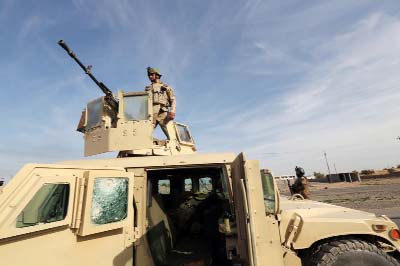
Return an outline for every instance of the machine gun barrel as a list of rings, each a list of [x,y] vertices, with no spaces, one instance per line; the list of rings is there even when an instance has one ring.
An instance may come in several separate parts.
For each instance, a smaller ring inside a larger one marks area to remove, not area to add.
[[[85,72],[96,84],[102,91],[106,96],[105,97],[106,102],[110,105],[113,110],[118,111],[118,102],[115,98],[111,90],[103,83],[99,81],[92,75],[91,70],[92,66],[90,65],[86,67],[76,56],[74,53],[68,46],[64,40],[60,40],[58,43],[70,56],[70,57],[74,59],[77,63]]]

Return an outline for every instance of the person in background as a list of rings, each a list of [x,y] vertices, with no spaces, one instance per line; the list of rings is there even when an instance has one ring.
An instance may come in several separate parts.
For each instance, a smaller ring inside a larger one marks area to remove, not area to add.
[[[296,166],[295,168],[296,176],[297,177],[293,185],[291,185],[291,190],[292,194],[300,194],[304,199],[308,199],[310,198],[309,193],[309,184],[308,179],[304,176],[305,174],[304,168]]]

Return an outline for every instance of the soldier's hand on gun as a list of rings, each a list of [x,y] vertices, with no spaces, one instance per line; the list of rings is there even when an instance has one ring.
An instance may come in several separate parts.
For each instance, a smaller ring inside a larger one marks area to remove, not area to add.
[[[168,119],[173,120],[175,117],[175,113],[173,112],[169,112],[168,115]]]

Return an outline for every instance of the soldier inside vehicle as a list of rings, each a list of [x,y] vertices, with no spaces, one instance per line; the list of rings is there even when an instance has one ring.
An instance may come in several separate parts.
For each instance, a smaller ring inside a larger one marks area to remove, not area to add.
[[[231,217],[231,208],[227,186],[222,169],[218,168],[188,168],[182,169],[153,170],[148,172],[148,192],[152,194],[148,198],[148,219],[150,228],[148,232],[147,237],[152,255],[156,265],[190,265],[196,261],[200,265],[228,265],[226,246],[226,235],[220,232],[219,227],[225,217]]]

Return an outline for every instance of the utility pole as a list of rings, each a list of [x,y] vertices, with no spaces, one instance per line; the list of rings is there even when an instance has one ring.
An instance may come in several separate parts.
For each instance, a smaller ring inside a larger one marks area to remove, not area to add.
[[[334,162],[334,166],[336,177],[339,178],[336,167],[336,164]]]
[[[330,169],[328,161],[326,152],[324,152],[324,154],[328,170],[328,182],[331,183],[332,182],[331,179],[330,175],[331,175]]]

